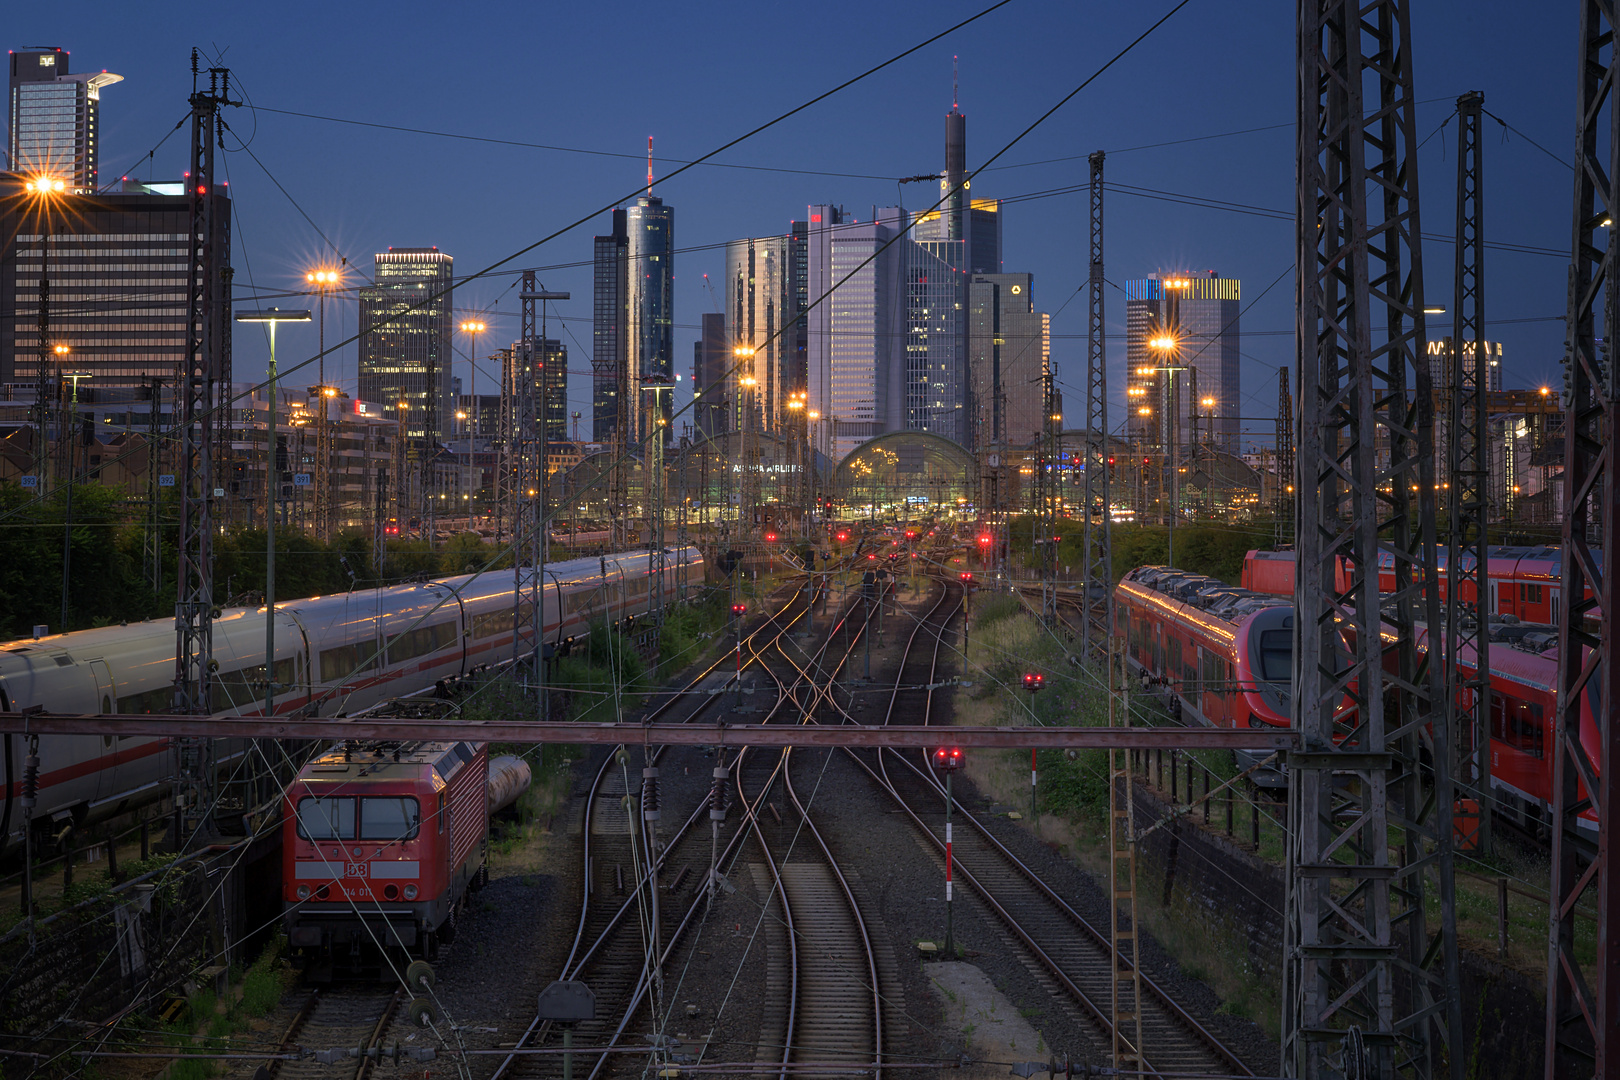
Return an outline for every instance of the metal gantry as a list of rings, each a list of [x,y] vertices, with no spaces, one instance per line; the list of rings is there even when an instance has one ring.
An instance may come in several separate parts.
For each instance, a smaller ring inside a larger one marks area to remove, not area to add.
[[[1083,642],[1089,651],[1095,642],[1105,644],[1111,632],[1113,584],[1110,517],[1111,497],[1105,337],[1103,203],[1104,151],[1090,154],[1089,237],[1089,269],[1087,325],[1086,438],[1082,587],[1085,600],[1082,609]]]
[[[186,358],[178,389],[181,423],[179,435],[179,549],[176,616],[177,645],[173,704],[176,713],[211,714],[212,623],[214,608],[212,570],[212,520],[214,429],[222,342],[228,333],[224,264],[218,237],[227,217],[213,183],[215,146],[214,123],[220,106],[229,103],[227,68],[208,69],[209,90],[198,89],[197,55],[194,50],[190,170],[188,176],[189,256]],[[208,740],[179,740],[179,820],[188,835],[200,822],[205,809],[202,801],[211,770]]]
[[[1482,166],[1480,128],[1483,94],[1475,90],[1458,97],[1458,138],[1453,330],[1449,349],[1447,489],[1450,496],[1447,606],[1445,663],[1448,719],[1453,744],[1453,774],[1459,790],[1471,793],[1477,823],[1477,843],[1489,851],[1491,822],[1489,636],[1485,619],[1490,609],[1487,572],[1489,490],[1489,448],[1486,397],[1490,371],[1485,339]],[[1475,598],[1472,612],[1462,604],[1470,594]]]
[[[1552,735],[1552,835],[1545,1056],[1545,1076],[1620,1077],[1620,1054],[1609,1041],[1620,1028],[1620,890],[1612,815],[1620,779],[1615,723],[1620,699],[1620,663],[1616,663],[1616,618],[1620,616],[1620,502],[1616,433],[1620,417],[1620,374],[1612,352],[1620,322],[1614,296],[1615,268],[1610,222],[1620,208],[1620,110],[1612,94],[1617,68],[1613,4],[1584,0],[1580,6],[1577,129],[1572,248],[1567,315],[1563,536],[1557,706]],[[1577,953],[1576,910],[1581,899],[1596,897],[1596,951],[1585,970]],[[1597,745],[1582,742],[1583,710],[1591,713]],[[1595,1060],[1580,1044],[1595,1043]]]
[[[1461,1028],[1452,883],[1452,794],[1441,695],[1440,664],[1421,664],[1415,641],[1423,623],[1438,625],[1432,387],[1426,364],[1409,11],[1400,0],[1299,0],[1297,176],[1299,428],[1295,705],[1301,750],[1289,756],[1289,838],[1282,1040],[1284,1071],[1307,1077],[1432,1075],[1446,1059],[1458,1078],[1467,1056],[1449,1039]],[[1425,790],[1418,748],[1432,737],[1433,789]],[[1393,556],[1393,590],[1380,596],[1379,553]],[[1439,899],[1439,937],[1427,926],[1424,896],[1432,888]],[[1373,302],[1382,304],[1383,330],[1374,335]]]

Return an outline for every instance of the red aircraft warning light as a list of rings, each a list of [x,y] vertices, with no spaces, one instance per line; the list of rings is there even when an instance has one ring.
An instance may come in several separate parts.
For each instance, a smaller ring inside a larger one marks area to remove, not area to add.
[[[953,772],[959,770],[963,764],[963,756],[961,748],[956,746],[946,747],[942,746],[934,749],[932,756],[932,764],[934,768],[946,772]]]

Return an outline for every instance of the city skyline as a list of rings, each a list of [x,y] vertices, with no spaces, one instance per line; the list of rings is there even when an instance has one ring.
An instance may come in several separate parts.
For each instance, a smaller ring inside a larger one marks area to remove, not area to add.
[[[1242,427],[1269,442],[1276,369],[1289,361],[1288,228],[1268,225],[1243,206],[1288,213],[1292,149],[1286,114],[1269,127],[1232,121],[1236,96],[1291,95],[1291,17],[1242,17],[1247,53],[1261,61],[1192,102],[1168,88],[1131,86],[1132,92],[1176,101],[1157,140],[1105,110],[1060,113],[995,166],[999,191],[1044,212],[1020,214],[1006,241],[1019,269],[1035,273],[1053,299],[1052,360],[1072,415],[1083,389],[1082,305],[1058,303],[1083,276],[1071,258],[1083,229],[1078,195],[1048,195],[1081,171],[1075,162],[1030,163],[1075,156],[1075,145],[1110,150],[1110,280],[1212,261],[1252,284],[1246,301]],[[1011,67],[994,56],[995,43],[1022,37],[1022,29],[990,17],[962,41],[948,40],[905,63],[902,77],[856,88],[828,106],[850,121],[834,142],[801,129],[763,137],[728,156],[766,171],[703,167],[659,184],[666,197],[685,204],[674,352],[696,341],[707,300],[700,275],[723,273],[721,244],[738,235],[771,235],[784,207],[805,206],[828,182],[770,168],[853,173],[832,190],[849,206],[896,191],[893,180],[937,161],[937,117],[947,112],[951,54],[962,53],[961,111],[971,115],[985,151],[1004,143],[1052,88],[1032,83],[1030,62]],[[391,161],[417,149],[462,147],[494,166],[502,152],[432,136],[370,132],[351,124],[270,113],[268,107],[301,113],[297,82],[314,58],[297,56],[267,84],[252,18],[229,18],[216,29],[239,28],[222,60],[254,94],[261,137],[253,148],[268,174],[240,153],[228,154],[234,187],[251,186],[255,198],[239,201],[244,252],[236,284],[242,306],[296,289],[307,267],[341,252],[354,264],[357,235],[397,243],[403,223],[429,207],[384,171],[367,172],[366,193],[319,184],[314,155],[335,150],[342,161]],[[173,178],[183,169],[176,140],[147,157],[190,88],[184,48],[160,49],[156,28],[116,19],[77,30],[66,46],[91,63],[127,73],[101,122],[104,183],[139,159],[146,179]],[[545,172],[546,207],[576,203],[579,184],[635,187],[647,128],[686,159],[724,139],[720,113],[687,114],[644,97],[646,117],[612,124],[549,124],[542,142],[621,153],[619,161],[564,154],[569,170]],[[1426,135],[1440,127],[1460,90],[1482,84],[1490,108],[1546,144],[1544,116],[1564,115],[1544,90],[1511,105],[1506,95],[1522,82],[1509,65],[1463,68],[1450,48],[1426,52],[1419,121]],[[1507,198],[1512,188],[1567,183],[1567,168],[1514,134],[1490,155],[1493,235],[1558,249],[1567,226],[1534,200]],[[1497,308],[1506,345],[1505,386],[1557,383],[1562,301],[1540,284],[1513,293],[1514,309]],[[556,216],[501,198],[472,201],[504,213],[474,215],[439,206],[423,239],[470,251],[462,265],[481,268],[519,248],[491,246],[488,227],[498,221],[501,245],[517,233],[540,239]],[[577,299],[552,311],[578,358],[590,356],[589,270],[577,270],[587,226],[522,259],[541,268],[546,288],[571,288]],[[1425,232],[1443,237],[1449,225],[1450,131],[1424,144]],[[357,392],[355,344],[331,345],[355,333],[353,285],[332,297],[329,379]],[[486,313],[501,334],[516,335],[516,302],[507,299],[508,278],[492,276],[458,290],[462,311]],[[1111,288],[1108,301],[1111,414],[1124,416],[1123,297]],[[1166,49],[1224,32],[1231,21],[1189,10],[1161,30]],[[816,68],[844,71],[874,52],[820,43],[793,66],[813,86]],[[394,122],[339,83],[309,115]],[[1538,250],[1490,252],[1491,277],[1545,270],[1550,260]],[[493,134],[432,107],[410,126],[474,136]],[[264,362],[263,334],[237,332],[236,371],[258,371]],[[1429,252],[1426,275],[1431,296],[1449,292],[1450,247]],[[16,30],[19,42],[63,37],[41,13],[27,12]],[[1185,207],[1153,193],[1190,190],[1242,205]],[[1109,12],[1097,30],[1123,39],[1141,29],[1127,13]],[[1538,54],[1564,46],[1556,18],[1527,43]],[[1061,67],[1079,69],[1114,46],[1112,39],[1065,58]],[[591,412],[589,381],[575,370],[570,407]],[[1421,43],[1437,33],[1433,15],[1419,10],[1414,33]],[[593,20],[572,12],[557,32],[585,34]],[[1096,106],[1129,84],[1109,76],[1096,90]],[[288,348],[308,357],[316,350],[295,330],[284,336]],[[319,225],[314,229],[270,180],[273,175]],[[655,42],[639,29],[626,46],[638,55]],[[1471,55],[1494,56],[1500,47],[1481,36]],[[727,41],[740,42],[762,26],[728,28]],[[941,26],[972,12],[966,6],[941,11]],[[1177,163],[1197,163],[1198,181],[1182,180]],[[601,107],[625,100],[629,85],[611,90]],[[524,159],[555,157],[550,150],[513,150]],[[493,384],[500,375],[486,359],[478,376]],[[427,39],[408,34],[407,50],[427,47]],[[901,38],[918,30],[884,19]],[[881,113],[862,112],[878,96],[887,102]],[[677,410],[689,401],[684,385],[676,393]]]

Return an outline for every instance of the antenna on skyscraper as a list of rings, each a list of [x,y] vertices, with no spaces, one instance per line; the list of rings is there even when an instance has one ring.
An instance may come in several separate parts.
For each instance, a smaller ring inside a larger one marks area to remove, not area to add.
[[[959,63],[959,57],[953,54],[953,111],[958,109]]]
[[[648,135],[647,162],[647,193],[650,198],[653,184],[653,169],[652,164],[653,142],[653,136]]]

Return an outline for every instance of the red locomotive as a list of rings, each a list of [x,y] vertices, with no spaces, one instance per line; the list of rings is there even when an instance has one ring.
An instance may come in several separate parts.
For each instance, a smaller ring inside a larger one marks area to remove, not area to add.
[[[454,940],[457,908],[468,890],[484,881],[488,822],[486,746],[464,742],[344,743],[309,762],[288,788],[283,838],[283,922],[294,954],[315,978],[330,978],[335,968],[364,969],[390,953],[435,959],[439,945]]]

